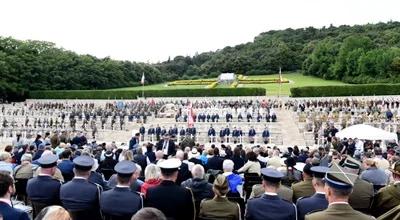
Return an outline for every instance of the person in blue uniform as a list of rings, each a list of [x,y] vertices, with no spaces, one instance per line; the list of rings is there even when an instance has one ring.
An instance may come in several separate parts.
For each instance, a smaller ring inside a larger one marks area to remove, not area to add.
[[[94,183],[89,182],[88,179],[90,175],[91,169],[94,164],[94,161],[92,157],[84,155],[76,157],[73,161],[74,165],[74,172],[75,176],[71,181],[61,186],[60,193],[60,199],[64,208],[65,208],[71,213],[73,220],[84,220],[89,219],[94,220],[98,220],[102,219],[99,207],[99,200],[102,190],[101,186]]]
[[[236,144],[238,142],[239,138],[239,130],[236,129],[236,127],[233,127],[232,134],[233,143]]]
[[[246,220],[296,220],[296,209],[295,205],[279,198],[277,192],[279,188],[281,179],[284,175],[280,172],[274,169],[270,168],[265,168],[261,169],[262,179],[263,177],[262,185],[266,193],[261,197],[248,200],[247,207],[245,215]]]
[[[161,130],[160,126],[158,124],[155,130],[156,138],[157,142],[158,141],[160,140]]]
[[[211,125],[208,131],[209,143],[215,142],[215,137],[216,133],[214,128],[211,126],[213,125]]]
[[[144,138],[146,130],[143,124],[142,124],[140,128],[139,127],[140,139],[142,141],[144,141]]]
[[[13,179],[8,172],[2,171],[0,171],[0,215],[3,217],[0,219],[9,220],[30,220],[30,219],[27,213],[15,208],[13,208],[11,201],[11,197],[15,192],[14,180]]]
[[[195,211],[194,200],[192,192],[188,189],[178,185],[175,183],[178,176],[178,170],[182,162],[178,159],[171,159],[165,160],[159,163],[159,166],[161,170],[162,178],[162,182],[157,186],[149,188],[146,195],[146,207],[151,207],[156,208],[163,212],[168,219],[181,220],[195,220]]]
[[[251,127],[248,134],[249,139],[249,143],[252,144],[254,144],[255,140],[256,132],[253,126],[251,126]]]
[[[315,167],[311,167],[311,172],[312,170],[313,176],[312,183],[316,193],[310,197],[303,197],[298,199],[297,202],[296,207],[297,205],[298,220],[304,220],[305,214],[317,211],[321,211],[327,208],[328,206],[328,202],[325,197],[325,194],[324,189],[325,185],[323,179],[326,173],[329,169],[328,167],[320,166],[313,166]]]
[[[229,142],[230,130],[228,124],[224,130],[225,138],[226,143],[227,142]]]
[[[130,184],[136,180],[134,174],[137,168],[136,164],[131,161],[125,160],[120,162],[116,165],[114,169],[117,174],[117,183],[116,187],[108,191],[102,192],[100,199],[100,206],[101,210],[106,217],[108,215],[122,220],[125,219],[129,219],[139,210],[143,207],[143,199],[139,192],[135,192],[130,190]]]
[[[262,135],[263,140],[264,144],[268,144],[269,142],[270,133],[267,127],[266,127],[263,132]]]
[[[220,141],[222,143],[224,143],[225,137],[225,129],[223,128],[222,127],[219,133]]]
[[[148,128],[148,133],[149,139],[150,141],[154,141],[155,129],[154,130],[153,125],[150,125],[149,130]]]
[[[53,154],[45,154],[40,157],[38,161],[41,168],[39,173],[37,177],[30,179],[27,184],[27,194],[30,199],[33,203],[33,218],[45,207],[53,205],[59,205],[60,203],[59,193],[60,193],[61,182],[57,180],[52,178],[56,170],[58,157]]]

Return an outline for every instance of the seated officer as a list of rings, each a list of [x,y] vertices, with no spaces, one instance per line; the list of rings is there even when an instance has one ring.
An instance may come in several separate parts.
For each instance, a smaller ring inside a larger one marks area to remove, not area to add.
[[[52,177],[56,170],[57,163],[58,157],[53,154],[46,154],[41,156],[38,160],[38,162],[41,168],[37,177],[30,179],[27,184],[27,194],[33,203],[33,218],[45,207],[53,205],[60,205],[59,193],[60,193],[61,182],[53,178]]]
[[[352,192],[353,187],[358,175],[348,173],[344,172],[342,168],[336,163],[333,163],[331,167],[325,176],[324,180],[326,181],[325,186],[325,196],[329,203],[328,208],[323,211],[313,213],[305,216],[305,220],[318,220],[322,219],[331,220],[331,219],[338,220],[346,220],[350,219],[365,220],[371,220],[375,218],[364,214],[360,212],[355,210],[350,206],[348,202],[349,196]]]
[[[67,183],[61,186],[60,193],[60,198],[64,208],[65,208],[71,213],[73,220],[84,220],[88,219],[95,220],[101,220],[101,215],[99,211],[99,199],[102,189],[99,185],[89,182],[88,180],[94,161],[90,156],[78,156],[73,160],[74,166],[74,173],[75,175],[73,179]]]
[[[153,207],[158,209],[164,213],[168,219],[183,220],[193,220],[195,217],[195,211],[193,195],[189,189],[176,185],[175,183],[178,176],[178,170],[181,165],[181,161],[178,159],[173,158],[159,162],[159,166],[161,170],[162,178],[162,182],[157,186],[148,189],[146,196],[146,207]]]
[[[296,219],[296,207],[291,203],[283,200],[279,198],[277,192],[279,188],[281,179],[284,175],[280,172],[274,169],[268,168],[262,168],[261,172],[263,179],[262,183],[265,193],[262,197],[258,198],[250,199],[247,204],[247,208],[245,216],[247,220],[281,220]]]
[[[102,192],[100,200],[100,206],[103,213],[107,215],[118,217],[118,219],[130,219],[137,211],[143,207],[143,200],[142,196],[138,193],[130,190],[130,184],[136,180],[134,174],[137,168],[136,164],[131,161],[126,160],[120,162],[116,165],[114,169],[117,173],[117,181],[118,183],[115,188],[108,191]]]
[[[297,206],[298,220],[304,220],[304,216],[308,213],[316,211],[320,211],[326,209],[328,206],[328,202],[325,197],[324,184],[325,186],[323,179],[326,173],[329,169],[328,167],[318,166],[313,166],[315,167],[311,167],[311,172],[312,170],[313,176],[312,183],[316,193],[310,197],[303,197],[298,199],[296,206]]]

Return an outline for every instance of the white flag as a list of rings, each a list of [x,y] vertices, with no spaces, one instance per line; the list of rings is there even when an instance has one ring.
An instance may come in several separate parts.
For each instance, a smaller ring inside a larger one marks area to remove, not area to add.
[[[144,72],[143,72],[141,80],[141,84],[144,85],[145,79]]]
[[[283,80],[282,76],[281,67],[279,69],[279,82],[281,83]]]

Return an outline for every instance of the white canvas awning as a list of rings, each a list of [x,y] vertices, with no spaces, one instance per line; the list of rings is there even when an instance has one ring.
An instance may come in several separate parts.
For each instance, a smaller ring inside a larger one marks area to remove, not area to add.
[[[382,129],[373,127],[373,126],[362,124],[357,124],[359,125],[354,125],[344,129],[338,132],[335,136],[341,138],[356,138],[366,140],[390,140],[397,141],[397,135],[394,133],[389,132]]]
[[[220,73],[219,80],[222,81],[230,81],[235,80],[235,74],[233,73],[222,73],[221,75]]]

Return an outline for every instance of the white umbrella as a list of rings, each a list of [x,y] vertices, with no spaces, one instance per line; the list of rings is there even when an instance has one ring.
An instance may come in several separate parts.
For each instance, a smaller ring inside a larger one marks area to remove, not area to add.
[[[338,132],[335,136],[341,138],[341,139],[346,138],[356,138],[366,140],[393,140],[397,141],[397,135],[394,133],[389,132],[382,129],[373,127],[373,126],[362,124],[358,124],[346,128]]]

